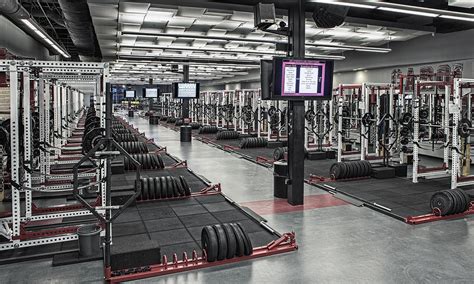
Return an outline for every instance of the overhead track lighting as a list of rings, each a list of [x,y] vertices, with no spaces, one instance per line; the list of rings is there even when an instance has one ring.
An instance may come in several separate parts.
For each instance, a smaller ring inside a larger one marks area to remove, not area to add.
[[[27,19],[21,19],[22,23],[32,31],[38,36],[46,43],[58,53],[62,55],[62,56],[66,58],[70,58],[71,56],[66,50],[59,46],[59,44],[52,39],[33,19],[29,18]]]
[[[470,13],[466,13],[446,10],[429,8],[424,7],[400,4],[388,2],[377,0],[362,0],[358,1],[352,0],[341,1],[335,0],[310,0],[310,2],[317,3],[321,3],[333,5],[338,5],[350,7],[373,9],[390,12],[405,14],[421,16],[437,18],[442,18],[454,20],[474,22],[474,15]],[[472,3],[472,0],[463,0],[467,2]]]
[[[128,36],[151,37],[155,38],[158,37],[163,37],[180,38],[216,40],[225,40],[230,42],[253,43],[264,43],[273,44],[286,43],[286,40],[271,40],[262,38],[260,39],[254,39],[234,37],[224,36],[220,37],[212,36],[177,34],[157,33],[142,33],[122,32],[122,35]],[[348,50],[359,50],[359,51],[385,53],[392,51],[390,48],[385,48],[365,46],[347,45],[343,44],[329,43],[313,43],[307,42],[305,46],[324,47],[330,47],[343,49]]]
[[[437,17],[439,14],[432,13],[419,11],[415,10],[401,9],[397,8],[385,7],[378,7],[378,10],[381,10],[391,12],[406,14],[421,16],[430,17]]]

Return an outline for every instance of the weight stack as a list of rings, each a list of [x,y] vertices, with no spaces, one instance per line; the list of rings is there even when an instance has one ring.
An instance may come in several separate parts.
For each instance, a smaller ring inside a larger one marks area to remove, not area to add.
[[[128,117],[134,117],[134,111],[129,110],[128,113]]]
[[[281,198],[287,198],[287,193],[288,195],[286,180],[288,172],[288,165],[286,161],[277,161],[273,163],[274,167],[274,197]]]
[[[188,125],[184,125],[180,127],[180,141],[183,142],[191,142],[192,127]]]

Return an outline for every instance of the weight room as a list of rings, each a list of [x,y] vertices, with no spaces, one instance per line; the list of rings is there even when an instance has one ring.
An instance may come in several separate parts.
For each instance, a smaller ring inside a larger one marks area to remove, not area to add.
[[[472,257],[474,242],[470,241],[474,207],[474,173],[471,169],[472,102],[474,86],[474,0],[322,0],[240,1],[162,0],[1,0],[0,9],[0,163],[3,173],[0,186],[0,271],[3,283],[65,282],[69,283],[149,281],[155,283],[344,283],[473,282]]]

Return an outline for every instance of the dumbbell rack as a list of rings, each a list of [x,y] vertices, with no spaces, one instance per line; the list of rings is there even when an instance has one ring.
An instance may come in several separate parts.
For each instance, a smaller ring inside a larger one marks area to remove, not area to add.
[[[7,61],[0,61],[0,72],[6,72],[10,77],[11,117],[19,117],[21,95],[23,94],[24,122],[24,157],[20,157],[19,144],[19,119],[11,119],[10,129],[11,157],[11,177],[12,185],[21,185],[12,187],[12,217],[1,218],[0,222],[11,224],[11,230],[10,242],[0,244],[0,250],[4,250],[55,243],[77,239],[75,232],[76,227],[68,227],[57,230],[49,230],[36,233],[26,232],[22,229],[27,222],[85,215],[89,213],[76,206],[67,206],[51,207],[38,210],[32,202],[32,184],[33,178],[27,170],[22,178],[21,171],[24,161],[31,161],[32,155],[32,137],[30,103],[30,80],[37,79],[37,101],[40,113],[40,141],[55,147],[60,147],[64,144],[64,139],[50,139],[52,133],[60,137],[70,136],[72,127],[70,123],[74,114],[78,112],[82,105],[80,92],[75,88],[71,88],[81,79],[86,81],[93,76],[96,80],[93,93],[99,98],[101,112],[104,112],[105,96],[99,91],[105,89],[102,85],[108,80],[108,63],[59,62],[53,61]],[[62,190],[55,185],[50,187],[45,186],[46,178],[50,173],[51,155],[43,152],[40,155],[40,178],[41,186],[34,191]],[[25,192],[25,215],[21,216],[20,206],[21,202],[20,192]],[[54,117],[50,118],[50,106],[52,98],[56,109]],[[18,84],[18,78],[22,78],[23,84],[21,93]],[[53,130],[49,126],[50,119],[53,119]],[[102,166],[101,174],[105,176],[105,170]],[[105,126],[105,117],[101,122]],[[104,193],[100,199],[105,200]],[[32,214],[40,211],[42,214]],[[74,95],[77,100],[71,99]]]

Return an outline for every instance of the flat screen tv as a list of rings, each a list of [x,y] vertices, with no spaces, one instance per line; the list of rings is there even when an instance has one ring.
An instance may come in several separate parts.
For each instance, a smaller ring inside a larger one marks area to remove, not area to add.
[[[173,96],[176,98],[182,98],[195,99],[199,97],[199,91],[200,87],[199,83],[194,83],[190,82],[188,83],[180,82],[178,83],[173,83]]]
[[[312,59],[278,58],[273,58],[273,65],[270,98],[276,100],[321,100],[330,99],[332,94],[332,90],[334,63],[332,60]],[[265,72],[269,72],[267,69]]]

